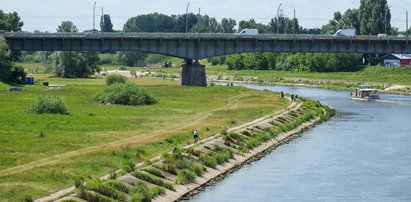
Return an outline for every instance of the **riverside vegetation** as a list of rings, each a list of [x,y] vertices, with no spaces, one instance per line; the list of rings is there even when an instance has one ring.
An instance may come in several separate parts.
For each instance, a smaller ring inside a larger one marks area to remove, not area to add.
[[[220,165],[222,165],[237,157],[245,154],[264,143],[278,136],[280,133],[292,130],[304,123],[312,120],[317,117],[319,122],[325,120],[334,115],[335,111],[314,101],[302,99],[303,103],[299,108],[289,111],[269,122],[269,125],[262,126],[256,125],[247,128],[237,133],[229,133],[224,131],[219,135],[214,138],[221,139],[223,143],[211,143],[204,145],[197,145],[187,148],[180,149],[175,147],[172,152],[163,154],[160,159],[155,162],[148,162],[138,167],[130,167],[118,173],[121,177],[115,176],[116,179],[100,180],[93,180],[85,185],[81,185],[77,190],[77,194],[71,197],[71,199],[79,198],[90,201],[150,201],[154,198],[170,192],[176,191],[175,186],[186,185],[195,182],[197,177],[201,177],[210,169],[215,169]],[[149,184],[152,188],[148,188],[145,184]]]
[[[0,201],[18,201],[38,198],[81,182],[105,175],[119,169],[133,171],[133,165],[172,150],[174,148],[192,143],[192,133],[193,127],[201,131],[201,138],[206,138],[236,124],[241,124],[284,108],[290,104],[288,100],[280,99],[278,93],[252,90],[240,87],[231,87],[215,86],[207,88],[179,86],[175,81],[147,79],[131,79],[126,82],[137,84],[159,102],[153,105],[128,106],[124,105],[102,105],[94,97],[106,87],[105,79],[97,77],[86,79],[62,79],[39,74],[34,76],[37,85],[25,85],[22,91],[8,91],[9,86],[0,82]],[[27,112],[31,105],[41,96],[52,96],[61,97],[69,110],[69,114],[36,114]],[[186,183],[201,173],[202,168],[200,164],[189,168],[180,174],[179,183]],[[175,170],[176,174],[183,168],[170,163],[157,169]],[[161,179],[161,173],[151,168],[140,172],[155,174]],[[43,81],[64,86],[57,88],[40,85]],[[161,189],[157,188],[153,191],[149,192],[162,193]],[[139,185],[139,190],[147,190]],[[89,194],[91,198],[95,194]]]

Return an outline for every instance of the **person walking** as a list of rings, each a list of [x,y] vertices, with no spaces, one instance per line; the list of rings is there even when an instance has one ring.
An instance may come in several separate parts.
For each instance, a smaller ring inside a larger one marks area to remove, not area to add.
[[[193,135],[194,139],[194,143],[195,145],[198,141],[198,137],[199,135],[197,130],[194,130]]]
[[[293,103],[294,101],[294,94],[291,94],[291,99]]]
[[[284,98],[284,93],[285,92],[281,91],[281,98]]]

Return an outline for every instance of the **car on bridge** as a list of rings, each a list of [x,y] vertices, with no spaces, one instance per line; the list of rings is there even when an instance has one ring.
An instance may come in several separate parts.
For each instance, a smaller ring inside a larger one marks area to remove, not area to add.
[[[390,38],[390,36],[386,34],[382,33],[378,34],[377,36],[379,39]]]

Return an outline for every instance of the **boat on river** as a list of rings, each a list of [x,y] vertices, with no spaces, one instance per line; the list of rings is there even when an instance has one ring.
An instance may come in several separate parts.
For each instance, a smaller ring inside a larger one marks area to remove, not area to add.
[[[352,100],[365,101],[373,101],[378,100],[380,99],[377,93],[378,91],[377,89],[373,89],[366,87],[359,87],[357,88],[351,92],[351,98]]]

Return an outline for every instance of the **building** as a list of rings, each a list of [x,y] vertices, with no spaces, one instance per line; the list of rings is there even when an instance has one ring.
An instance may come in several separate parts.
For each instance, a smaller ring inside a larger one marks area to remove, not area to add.
[[[390,54],[383,57],[382,56],[384,66],[389,67],[393,67],[406,66],[410,67],[411,65],[411,54]]]

